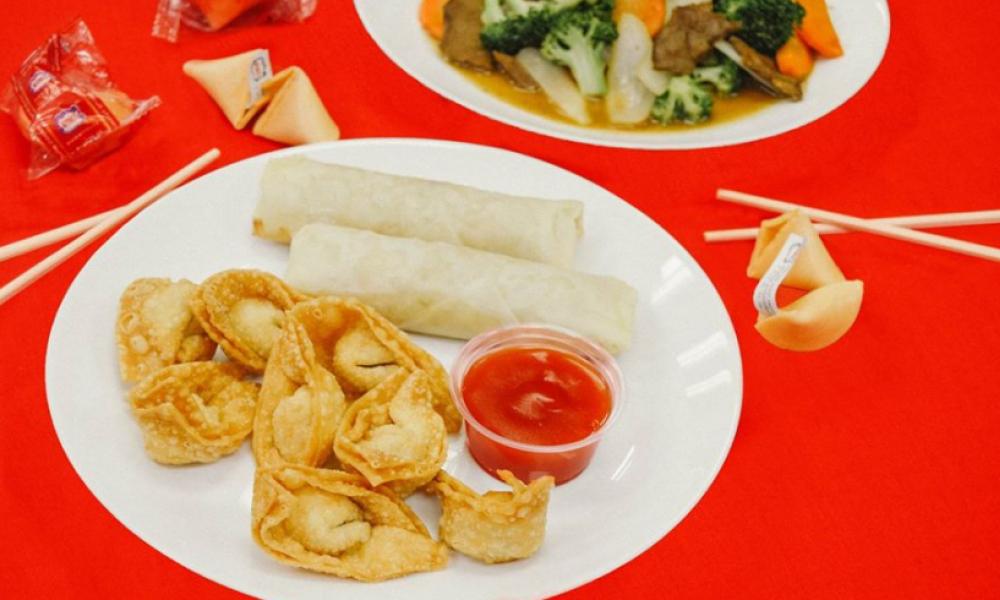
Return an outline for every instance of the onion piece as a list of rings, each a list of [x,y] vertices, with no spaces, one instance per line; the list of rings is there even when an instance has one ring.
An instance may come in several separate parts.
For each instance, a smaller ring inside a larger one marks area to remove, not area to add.
[[[609,90],[605,99],[608,116],[612,122],[626,124],[640,123],[648,118],[656,95],[665,91],[670,77],[663,73],[663,81],[659,81],[658,72],[654,71],[652,63],[652,41],[643,22],[631,13],[625,13],[619,18],[618,29],[618,37],[611,49],[608,74]]]
[[[655,70],[650,59],[645,65],[641,66],[635,76],[654,94],[658,96],[666,92],[670,81],[670,76],[667,72]]]
[[[542,89],[550,100],[569,118],[581,124],[589,124],[591,120],[584,97],[579,91],[575,82],[565,69],[546,60],[536,48],[524,48],[516,56],[518,63],[526,70]]]

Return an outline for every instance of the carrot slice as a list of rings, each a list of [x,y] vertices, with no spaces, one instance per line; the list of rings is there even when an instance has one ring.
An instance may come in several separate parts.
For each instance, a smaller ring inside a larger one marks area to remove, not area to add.
[[[421,24],[426,31],[434,38],[440,40],[444,32],[444,7],[448,0],[423,0],[420,6],[419,15]]]
[[[613,12],[613,20],[617,23],[623,13],[631,13],[642,21],[651,36],[655,36],[664,25],[666,5],[666,0],[616,0]]]
[[[828,58],[834,58],[843,55],[843,50],[838,36],[831,21],[825,0],[796,0],[805,9],[806,13],[799,31],[803,41],[821,56]]]
[[[793,34],[783,46],[777,51],[776,58],[777,65],[781,73],[795,78],[799,80],[805,79],[812,71],[814,60],[809,50],[797,34]]]

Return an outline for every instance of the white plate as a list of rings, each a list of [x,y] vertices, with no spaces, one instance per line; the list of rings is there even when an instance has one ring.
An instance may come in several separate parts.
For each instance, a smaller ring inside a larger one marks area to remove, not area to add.
[[[247,444],[236,454],[210,465],[175,468],[161,467],[145,457],[140,432],[124,399],[126,388],[119,379],[113,334],[119,294],[134,278],[155,276],[199,280],[226,268],[255,267],[283,275],[288,248],[252,237],[250,225],[259,178],[268,155],[252,158],[213,172],[169,194],[126,225],[98,250],[73,282],[56,316],[48,345],[46,380],[51,417],[65,452],[84,482],[112,514],[144,541],[186,567],[226,586],[257,596],[277,598],[514,598],[547,596],[571,589],[617,568],[659,540],[689,512],[713,480],[730,448],[740,414],[742,387],[740,355],[731,322],[712,284],[688,253],[662,229],[618,197],[571,173],[526,156],[480,146],[425,140],[355,140],[286,150],[269,155],[305,154],[321,160],[469,184],[505,192],[577,198],[585,202],[586,234],[578,255],[578,268],[620,277],[640,290],[634,346],[620,357],[630,402],[584,475],[552,492],[546,541],[534,558],[490,567],[454,553],[447,570],[368,585],[305,572],[276,563],[255,546],[249,532],[253,460]],[[446,469],[480,490],[503,487],[477,468],[460,439],[452,437]],[[448,367],[458,353],[460,342],[414,336]],[[438,515],[435,501],[417,494],[410,502],[434,532]]]
[[[835,60],[819,60],[808,82],[804,99],[800,102],[778,102],[746,117],[723,123],[682,130],[632,132],[582,127],[549,119],[514,106],[482,90],[442,58],[433,41],[422,29],[417,16],[420,0],[355,0],[355,7],[367,31],[387,56],[414,78],[441,95],[487,117],[536,133],[573,141],[603,146],[652,149],[686,149],[716,147],[758,140],[789,131],[821,118],[843,104],[865,85],[880,64],[889,38],[889,11],[885,0],[828,0],[830,13],[846,54]]]

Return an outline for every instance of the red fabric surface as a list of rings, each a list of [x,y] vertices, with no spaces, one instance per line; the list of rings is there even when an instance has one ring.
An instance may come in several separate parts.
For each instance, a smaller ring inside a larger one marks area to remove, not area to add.
[[[745,362],[745,397],[741,424],[729,459],[703,500],[675,530],[636,560],[565,597],[708,598],[737,597],[990,597],[1000,589],[995,553],[1000,544],[1000,434],[1000,318],[997,313],[1000,265],[865,235],[831,236],[827,245],[847,275],[865,280],[865,303],[855,328],[839,343],[821,352],[798,355],[771,347],[753,331],[752,282],[743,275],[751,243],[705,245],[702,230],[755,224],[764,214],[712,200],[715,187],[724,186],[866,216],[996,208],[999,185],[1000,120],[994,110],[1000,87],[992,66],[995,12],[989,3],[896,3],[889,52],[874,79],[852,101],[818,122],[780,137],[735,147],[691,152],[652,152],[603,149],[549,139],[492,122],[432,93],[394,66],[369,39],[348,0],[323,0],[314,18],[305,25],[251,28],[209,36],[186,33],[172,46],[149,36],[154,0],[110,3],[95,0],[8,2],[0,19],[0,75],[5,79],[42,40],[78,14],[87,19],[120,87],[137,98],[156,93],[164,102],[127,146],[83,173],[58,172],[32,183],[24,179],[28,148],[10,119],[0,118],[0,244],[119,205],[214,144],[224,151],[217,167],[277,147],[266,141],[232,130],[208,97],[179,70],[184,59],[225,56],[255,47],[268,47],[277,66],[298,64],[307,70],[346,137],[405,136],[453,139],[513,149],[567,168],[610,189],[661,223],[696,257],[717,286],[735,323]],[[3,404],[0,420],[0,589],[4,597],[235,597],[235,593],[188,571],[139,541],[96,501],[70,467],[51,426],[44,391],[44,356],[48,330],[64,292],[94,245],[0,308],[0,362]],[[0,264],[0,281],[7,281],[51,251],[46,249]],[[1000,225],[950,231],[961,238],[998,245]]]

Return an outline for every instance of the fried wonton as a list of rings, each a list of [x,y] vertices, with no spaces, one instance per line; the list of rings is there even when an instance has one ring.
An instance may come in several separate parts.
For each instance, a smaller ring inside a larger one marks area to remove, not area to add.
[[[451,397],[447,373],[438,361],[411,341],[406,335],[373,309],[355,300],[330,297],[322,297],[298,304],[288,314],[304,325],[312,340],[320,364],[332,370],[350,400],[358,398],[398,371],[423,370],[428,376],[434,409],[440,414],[449,432],[456,432],[461,428],[462,419]]]
[[[173,281],[161,278],[143,278],[132,282],[122,294],[116,326],[116,334],[121,376],[125,382],[135,382],[163,367],[178,363],[207,360],[211,359],[217,346],[207,335],[193,316],[189,304],[197,286],[188,280]]]
[[[205,361],[178,364],[166,367],[147,377],[130,391],[129,400],[144,435],[146,451],[155,461],[166,464],[208,463],[234,452],[251,432],[254,411],[259,385],[243,380],[246,371],[236,364]]]
[[[279,561],[297,567],[363,581],[379,581],[417,572],[442,569],[448,562],[447,546],[431,538],[427,529],[413,511],[389,490],[371,488],[362,477],[334,470],[287,466],[274,469],[259,469],[255,478],[252,508],[252,531],[255,541],[270,555]]]
[[[218,343],[230,359],[259,374],[263,372],[273,344],[280,334],[285,320],[285,312],[306,297],[294,291],[280,279],[266,272],[254,270],[227,270],[211,276],[199,286],[191,301],[192,310],[200,323],[210,337]]]
[[[439,525],[439,537],[450,547],[462,553],[487,563],[505,562],[528,557],[535,553],[543,543],[549,494],[555,480],[550,476],[539,478],[526,485],[508,471],[500,470],[497,474],[513,488],[510,492],[490,491],[480,495],[444,471],[440,471],[428,488],[442,499],[442,514]]]
[[[445,461],[447,454],[447,432],[442,418],[434,411],[429,377],[422,371],[399,370],[351,405],[340,424],[334,448],[337,458],[345,465],[361,473],[369,483],[375,486],[386,484],[398,494],[405,497],[434,478]]]
[[[302,324],[292,318],[286,320],[283,332],[274,345],[264,376],[254,424],[253,449],[259,467],[276,466],[286,463],[309,466],[321,466],[332,453],[334,437],[346,407],[346,399],[334,375],[318,363],[312,342]]]

